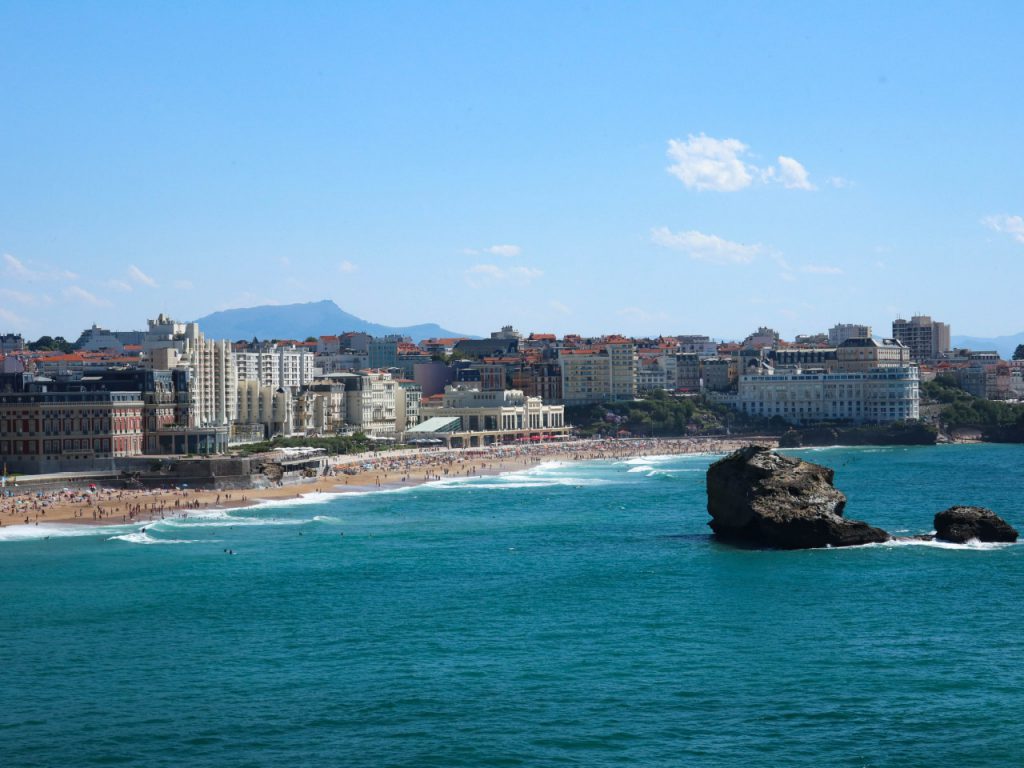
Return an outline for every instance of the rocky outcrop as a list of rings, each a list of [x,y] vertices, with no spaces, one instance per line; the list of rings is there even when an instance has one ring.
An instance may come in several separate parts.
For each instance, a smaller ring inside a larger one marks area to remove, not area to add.
[[[957,543],[963,543],[973,539],[983,542],[1016,542],[1019,534],[1015,529],[989,509],[973,506],[954,506],[935,515],[934,523],[937,539]]]
[[[785,549],[859,545],[890,540],[889,533],[864,523],[843,518],[846,496],[833,487],[834,470],[798,459],[784,456],[758,446],[749,446],[738,450],[712,465],[707,472],[708,511],[712,518],[709,525],[718,537],[724,540]]]
[[[780,447],[822,446],[841,445],[849,446],[872,445],[934,445],[938,439],[938,432],[935,427],[917,422],[898,423],[874,424],[844,427],[823,425],[822,426],[791,428],[780,437],[779,442]]]

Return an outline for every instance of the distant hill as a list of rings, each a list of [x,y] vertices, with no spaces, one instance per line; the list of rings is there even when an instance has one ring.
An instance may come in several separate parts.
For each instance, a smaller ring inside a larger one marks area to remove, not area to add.
[[[986,351],[995,350],[999,352],[1001,358],[1009,360],[1012,356],[1017,346],[1024,343],[1024,331],[1014,335],[1002,336],[991,338],[986,338],[963,336],[952,336],[951,345],[956,348],[967,348],[977,351]]]
[[[263,339],[289,339],[302,340],[310,336],[333,335],[350,331],[360,331],[376,336],[395,335],[410,336],[415,343],[427,338],[475,337],[447,330],[433,323],[402,327],[392,327],[370,322],[343,311],[332,300],[286,305],[271,305],[218,311],[196,320],[206,338],[238,340],[255,338]]]

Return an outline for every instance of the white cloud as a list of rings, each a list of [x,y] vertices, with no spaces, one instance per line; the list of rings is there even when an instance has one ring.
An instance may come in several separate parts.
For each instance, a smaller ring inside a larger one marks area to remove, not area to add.
[[[794,158],[780,155],[777,160],[778,166],[759,167],[747,161],[745,157],[749,151],[749,146],[736,139],[716,139],[702,133],[696,136],[690,134],[686,141],[669,139],[667,154],[672,163],[666,170],[681,180],[687,188],[728,192],[736,191],[749,187],[755,182],[766,183],[778,182],[788,189],[812,190],[817,189],[810,181],[806,168]]]
[[[985,217],[982,221],[983,224],[994,231],[1001,233],[1007,234],[1014,238],[1017,242],[1024,243],[1024,218],[1016,215],[992,215]]]
[[[6,301],[14,302],[27,305],[32,305],[37,303],[37,298],[35,295],[11,289],[0,288],[0,297]]]
[[[4,261],[7,265],[8,271],[12,272],[15,276],[22,277],[26,279],[30,279],[31,272],[26,268],[22,262],[12,255],[4,253],[3,257]]]
[[[0,319],[13,326],[17,326],[25,324],[25,320],[16,314],[4,308],[0,307]]]
[[[122,292],[129,292],[133,291],[133,286],[123,281],[114,279],[107,281],[106,285],[110,288]]]
[[[772,258],[781,270],[779,278],[787,282],[795,282],[797,279],[796,272],[808,274],[825,275],[839,275],[844,274],[842,269],[830,265],[806,264],[798,267],[791,264],[783,257],[779,254],[772,254]]]
[[[484,252],[493,255],[508,257],[513,257],[517,256],[521,253],[521,249],[519,246],[510,244],[497,244],[484,249]]]
[[[30,281],[44,281],[75,280],[79,276],[67,270],[46,268],[38,269],[32,268],[10,254],[5,253],[2,260],[6,266],[6,272],[21,280]]]
[[[784,156],[778,156],[778,180],[788,189],[800,189],[809,191],[817,188],[810,183],[807,172],[803,165],[793,158]]]
[[[194,288],[194,284],[190,280],[184,279],[179,279],[174,281],[174,288],[182,290],[191,290]]]
[[[496,244],[481,249],[473,248],[466,248],[462,250],[465,255],[475,256],[485,254],[506,257],[514,257],[520,255],[522,250],[520,246],[509,244]]]
[[[466,271],[466,280],[473,287],[479,287],[494,282],[507,282],[520,285],[524,285],[543,275],[543,271],[532,267],[519,266],[507,268],[492,264],[477,264]]]
[[[652,230],[651,239],[657,245],[686,253],[691,258],[717,264],[742,264],[749,263],[764,250],[760,244],[746,245],[726,240],[715,235],[709,235],[696,231],[672,232],[666,226]]]
[[[338,266],[338,271],[344,273],[352,273],[358,270],[358,266],[347,260],[343,260]]]
[[[845,189],[854,186],[854,183],[848,179],[838,176],[832,176],[827,179],[827,183],[833,187],[839,189]]]
[[[128,272],[130,277],[138,283],[151,287],[158,287],[157,283],[154,279],[143,272],[136,265],[130,265]]]
[[[563,303],[556,300],[551,300],[548,304],[551,309],[560,314],[565,315],[570,315],[572,310]]]
[[[655,319],[655,315],[647,311],[637,307],[626,307],[615,311],[618,316],[630,319],[642,321],[650,321]]]
[[[748,146],[735,139],[717,140],[702,133],[698,136],[690,135],[685,142],[673,139],[669,140],[667,154],[673,162],[666,171],[680,179],[686,187],[700,190],[735,191],[749,186],[753,181],[752,167],[747,165],[741,158],[748,150]]]
[[[63,289],[63,295],[68,298],[75,298],[94,306],[103,307],[111,306],[110,302],[99,298],[93,294],[77,285],[73,285]]]

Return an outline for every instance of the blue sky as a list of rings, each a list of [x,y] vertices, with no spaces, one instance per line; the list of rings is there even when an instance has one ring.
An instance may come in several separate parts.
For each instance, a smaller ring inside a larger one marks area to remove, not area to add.
[[[1024,249],[1024,100],[1021,95],[1023,5],[1016,3],[113,3],[8,2],[0,6],[0,331],[75,336],[93,322],[117,329],[137,328],[160,311],[188,320],[225,307],[333,299],[348,312],[392,326],[432,321],[456,331],[481,334],[510,322],[521,330],[601,334],[703,333],[739,339],[760,324],[787,335],[823,331],[835,322],[864,322],[883,335],[894,317],[923,312],[951,324],[954,334],[996,335],[1024,330],[1018,311]]]

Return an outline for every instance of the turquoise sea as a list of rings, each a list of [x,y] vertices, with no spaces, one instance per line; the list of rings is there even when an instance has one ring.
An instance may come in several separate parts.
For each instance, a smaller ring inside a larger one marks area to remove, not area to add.
[[[742,550],[714,543],[706,526],[704,474],[713,457],[693,456],[545,465],[529,472],[206,515],[196,519],[122,528],[0,529],[0,766],[730,766],[1007,766],[1024,764],[1024,547],[900,544],[798,552]],[[928,533],[934,513],[954,503],[984,504],[1023,528],[1024,446],[973,445],[905,448],[836,448],[796,453],[836,469],[836,485],[849,495],[847,514],[899,533]]]

